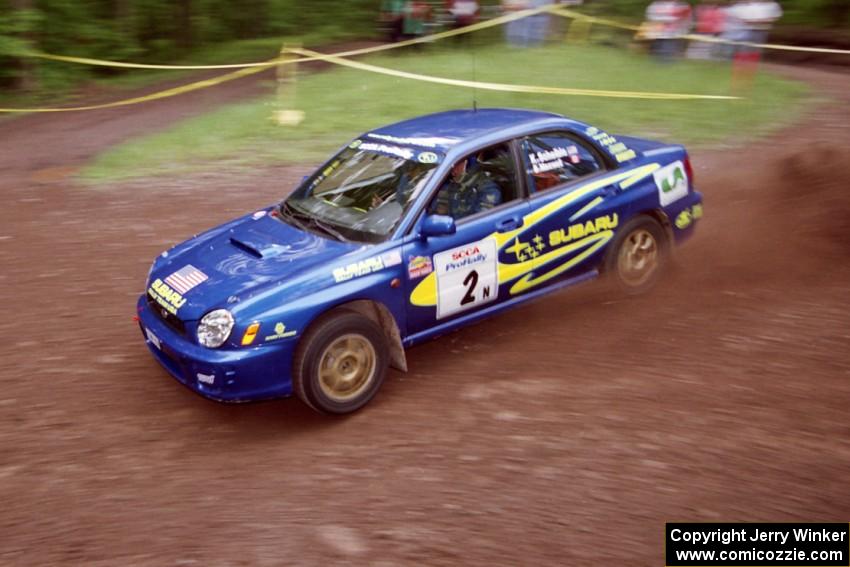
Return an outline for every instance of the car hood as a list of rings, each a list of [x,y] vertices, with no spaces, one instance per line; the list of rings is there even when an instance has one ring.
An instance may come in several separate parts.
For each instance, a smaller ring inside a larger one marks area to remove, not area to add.
[[[362,244],[341,242],[299,229],[284,222],[265,211],[236,220],[186,241],[158,258],[151,271],[148,284],[148,295],[152,287],[159,291],[160,299],[173,306],[179,319],[190,321],[199,319],[212,308],[223,307],[244,300],[260,289],[283,280],[296,277],[348,253],[362,248]]]

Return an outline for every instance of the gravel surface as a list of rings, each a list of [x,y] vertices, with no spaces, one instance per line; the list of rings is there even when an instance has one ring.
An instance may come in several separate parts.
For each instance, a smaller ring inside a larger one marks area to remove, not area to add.
[[[391,371],[383,390],[367,409],[343,420],[317,416],[296,399],[237,406],[207,402],[175,382],[149,356],[132,315],[151,260],[159,251],[205,228],[279,199],[309,168],[267,168],[248,175],[223,172],[92,189],[75,185],[72,172],[99,149],[259,89],[253,83],[233,83],[200,95],[114,110],[56,116],[29,116],[0,124],[0,288],[2,292],[0,413],[0,565],[461,565],[663,565],[664,521],[847,521],[850,516],[850,421],[850,314],[848,308],[850,233],[850,75],[789,69],[833,98],[792,129],[745,148],[698,152],[692,157],[707,211],[696,236],[681,252],[677,268],[651,296],[623,301],[595,283],[567,290],[408,351],[410,373]]]

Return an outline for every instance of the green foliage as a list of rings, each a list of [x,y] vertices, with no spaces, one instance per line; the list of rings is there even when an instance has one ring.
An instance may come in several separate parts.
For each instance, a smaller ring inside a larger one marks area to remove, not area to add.
[[[24,77],[40,90],[60,91],[85,79],[128,72],[97,68],[90,68],[16,56],[29,50],[102,59],[165,63],[189,59],[196,53],[221,43],[247,39],[298,35],[351,37],[353,33],[362,36],[373,33],[379,0],[325,0],[308,3],[298,0],[99,0],[0,0],[0,86],[21,86]]]

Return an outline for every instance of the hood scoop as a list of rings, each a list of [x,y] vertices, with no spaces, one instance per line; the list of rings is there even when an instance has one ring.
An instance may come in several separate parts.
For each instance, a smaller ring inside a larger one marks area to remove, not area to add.
[[[252,230],[247,230],[231,236],[229,239],[230,244],[244,252],[258,259],[266,259],[275,257],[285,253],[291,249],[291,245],[285,245],[274,242],[268,235]]]

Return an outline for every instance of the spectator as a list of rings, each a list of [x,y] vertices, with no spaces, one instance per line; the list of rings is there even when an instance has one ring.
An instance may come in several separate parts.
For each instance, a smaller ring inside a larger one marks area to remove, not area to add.
[[[529,35],[531,40],[532,45],[539,46],[545,42],[549,33],[549,25],[550,15],[546,12],[526,18],[530,27],[530,31]],[[532,0],[532,8],[541,8],[548,5],[553,4],[554,0]]]
[[[452,18],[452,27],[455,29],[468,26],[474,24],[478,19],[480,7],[476,0],[447,0],[447,10]]]
[[[679,0],[655,0],[647,7],[646,18],[648,31],[646,35],[651,41],[651,52],[661,60],[669,60],[682,53],[684,43],[680,36],[688,34],[691,26],[691,10],[690,5]]]
[[[388,38],[392,42],[396,42],[402,39],[404,31],[404,17],[405,0],[382,0],[380,15],[380,22]]]
[[[780,18],[783,13],[779,4],[773,0],[751,0],[736,3],[732,8],[734,15],[743,22],[746,33],[746,41],[751,43],[762,44],[767,42],[769,32],[774,22]]]
[[[696,9],[696,13],[695,34],[705,36],[711,38],[719,38],[724,29],[725,21],[725,13],[719,3],[709,0],[698,5]],[[690,58],[699,59],[710,59],[715,51],[716,44],[696,40],[691,42],[686,55]]]
[[[404,7],[404,12],[403,31],[405,36],[409,38],[414,38],[423,36],[425,32],[425,26],[430,14],[430,6],[427,2],[418,0],[406,0]]]
[[[750,0],[737,2],[727,11],[727,15],[739,24],[738,40],[753,44],[763,44],[767,42],[770,29],[775,21],[782,17],[782,10],[778,3],[772,0]],[[753,81],[761,56],[761,48],[757,45],[746,45],[736,47],[734,51],[733,70],[733,87],[737,90],[748,89]]]
[[[548,35],[549,15],[545,13],[541,13],[511,22],[506,26],[507,41],[512,45],[526,47],[539,46],[545,41]],[[514,13],[521,10],[540,8],[553,3],[553,0],[505,0],[502,7],[506,13]]]
[[[509,22],[505,26],[505,37],[508,44],[512,46],[521,47],[525,46],[526,42],[525,31],[525,23],[521,20],[514,20]],[[504,15],[512,14],[530,8],[530,0],[502,0],[502,8]]]

